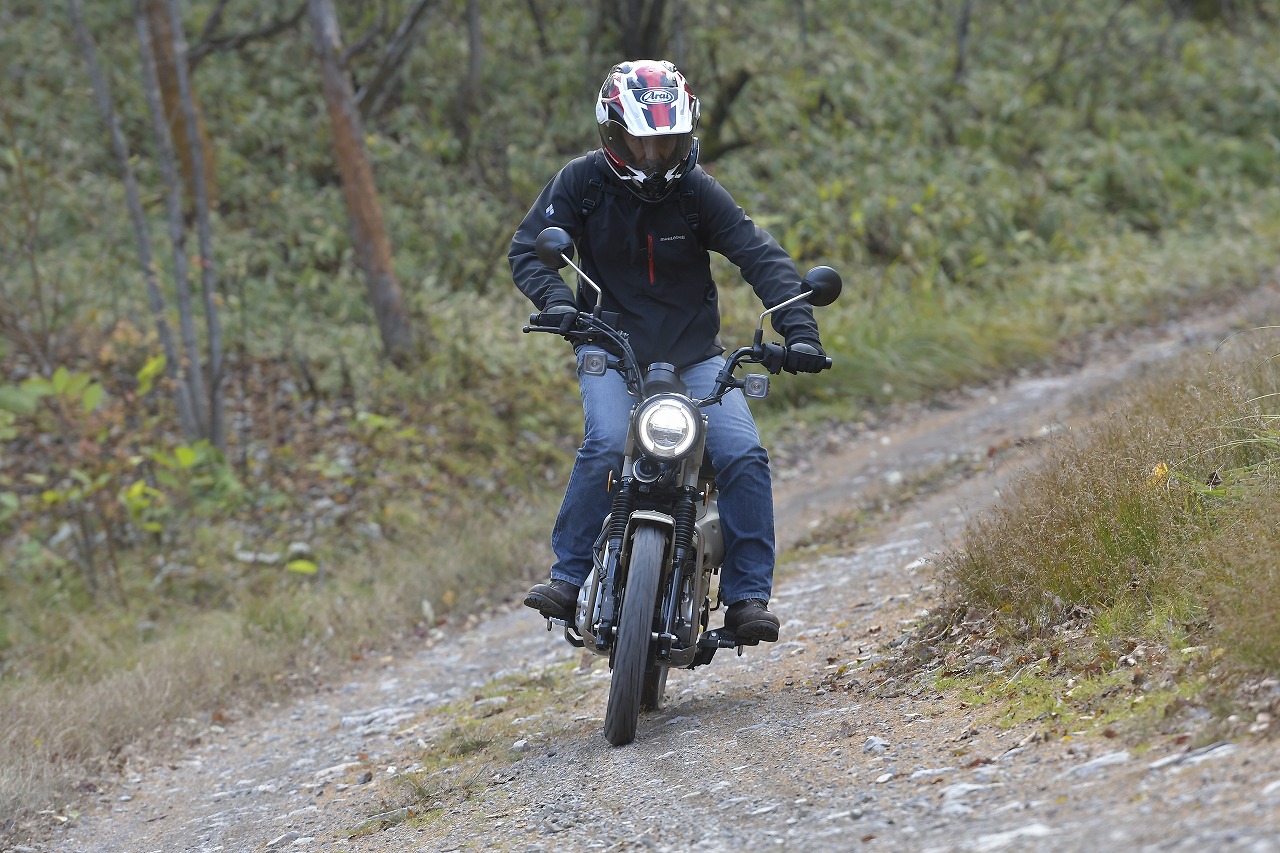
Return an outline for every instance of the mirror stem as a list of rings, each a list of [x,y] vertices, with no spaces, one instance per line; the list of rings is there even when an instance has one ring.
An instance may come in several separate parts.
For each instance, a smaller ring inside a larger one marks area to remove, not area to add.
[[[598,310],[602,305],[603,294],[601,288],[578,266],[568,257],[566,253],[562,253],[560,256],[566,263],[570,267],[594,290],[597,296],[596,307]]]
[[[762,330],[765,317],[778,310],[789,306],[799,301],[804,300],[811,296],[813,292],[812,290],[807,290],[768,309],[760,315],[758,328]]]

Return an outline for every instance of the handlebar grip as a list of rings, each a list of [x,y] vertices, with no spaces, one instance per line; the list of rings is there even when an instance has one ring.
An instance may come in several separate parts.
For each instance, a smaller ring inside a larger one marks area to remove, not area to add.
[[[558,334],[567,335],[573,331],[578,321],[579,313],[577,309],[569,307],[558,310],[553,310],[537,313],[530,316],[529,325],[540,331],[555,330]]]
[[[818,373],[831,367],[832,361],[829,357],[813,352],[809,352],[796,348],[786,348],[784,352],[784,357],[781,367],[789,373]]]

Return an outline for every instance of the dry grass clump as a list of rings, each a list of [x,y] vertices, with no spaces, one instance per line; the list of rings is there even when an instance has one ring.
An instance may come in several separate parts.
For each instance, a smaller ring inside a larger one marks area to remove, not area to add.
[[[1280,492],[1276,490],[1280,453],[1276,424],[1280,371],[1274,358],[1275,337],[1258,333],[1247,345],[1238,338],[1208,361],[1192,358],[1167,375],[1149,377],[1138,384],[1113,413],[1049,449],[1043,464],[1021,482],[1001,508],[971,524],[962,547],[943,561],[950,608],[991,614],[1000,634],[1021,642],[1051,633],[1063,623],[1085,619],[1102,636],[1142,635],[1174,646],[1210,642],[1227,650],[1235,661],[1269,672],[1280,672],[1280,542]]]

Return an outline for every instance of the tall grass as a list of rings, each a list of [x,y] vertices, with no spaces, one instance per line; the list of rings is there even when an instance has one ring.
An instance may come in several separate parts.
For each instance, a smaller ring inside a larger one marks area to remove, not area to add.
[[[269,595],[249,595],[227,610],[204,612],[188,610],[156,639],[104,638],[97,623],[79,641],[78,653],[96,656],[95,666],[63,666],[61,678],[30,677],[5,681],[0,700],[0,816],[17,816],[65,797],[74,785],[98,779],[152,737],[166,738],[175,720],[193,716],[208,721],[210,712],[230,705],[244,707],[302,684],[356,654],[408,639],[405,632],[427,633],[451,610],[471,611],[514,576],[543,575],[549,560],[533,543],[550,524],[551,504],[537,501],[501,510],[471,501],[419,519],[421,527],[387,541],[352,547],[331,567],[324,582],[299,581]]]
[[[1053,446],[996,511],[971,523],[961,546],[944,560],[948,607],[990,614],[1002,636],[1017,642],[1048,634],[1061,624],[1082,618],[1101,634],[1141,635],[1170,644],[1214,643],[1244,665],[1272,673],[1280,672],[1280,563],[1275,520],[1280,512],[1280,447],[1275,426],[1280,408],[1280,366],[1270,354],[1280,349],[1280,337],[1262,332],[1238,337],[1209,359],[1200,356],[1136,384],[1111,414]]]

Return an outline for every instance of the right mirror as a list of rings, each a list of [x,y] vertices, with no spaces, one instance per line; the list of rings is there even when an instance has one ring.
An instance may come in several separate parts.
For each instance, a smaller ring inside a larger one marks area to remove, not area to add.
[[[572,259],[574,250],[572,240],[564,229],[557,227],[548,227],[541,231],[535,241],[535,251],[541,263],[552,269],[561,269],[568,264],[562,255]]]
[[[842,289],[842,279],[838,272],[828,266],[816,266],[808,271],[804,277],[803,282],[812,291],[807,302],[816,307],[827,306],[836,300]]]

